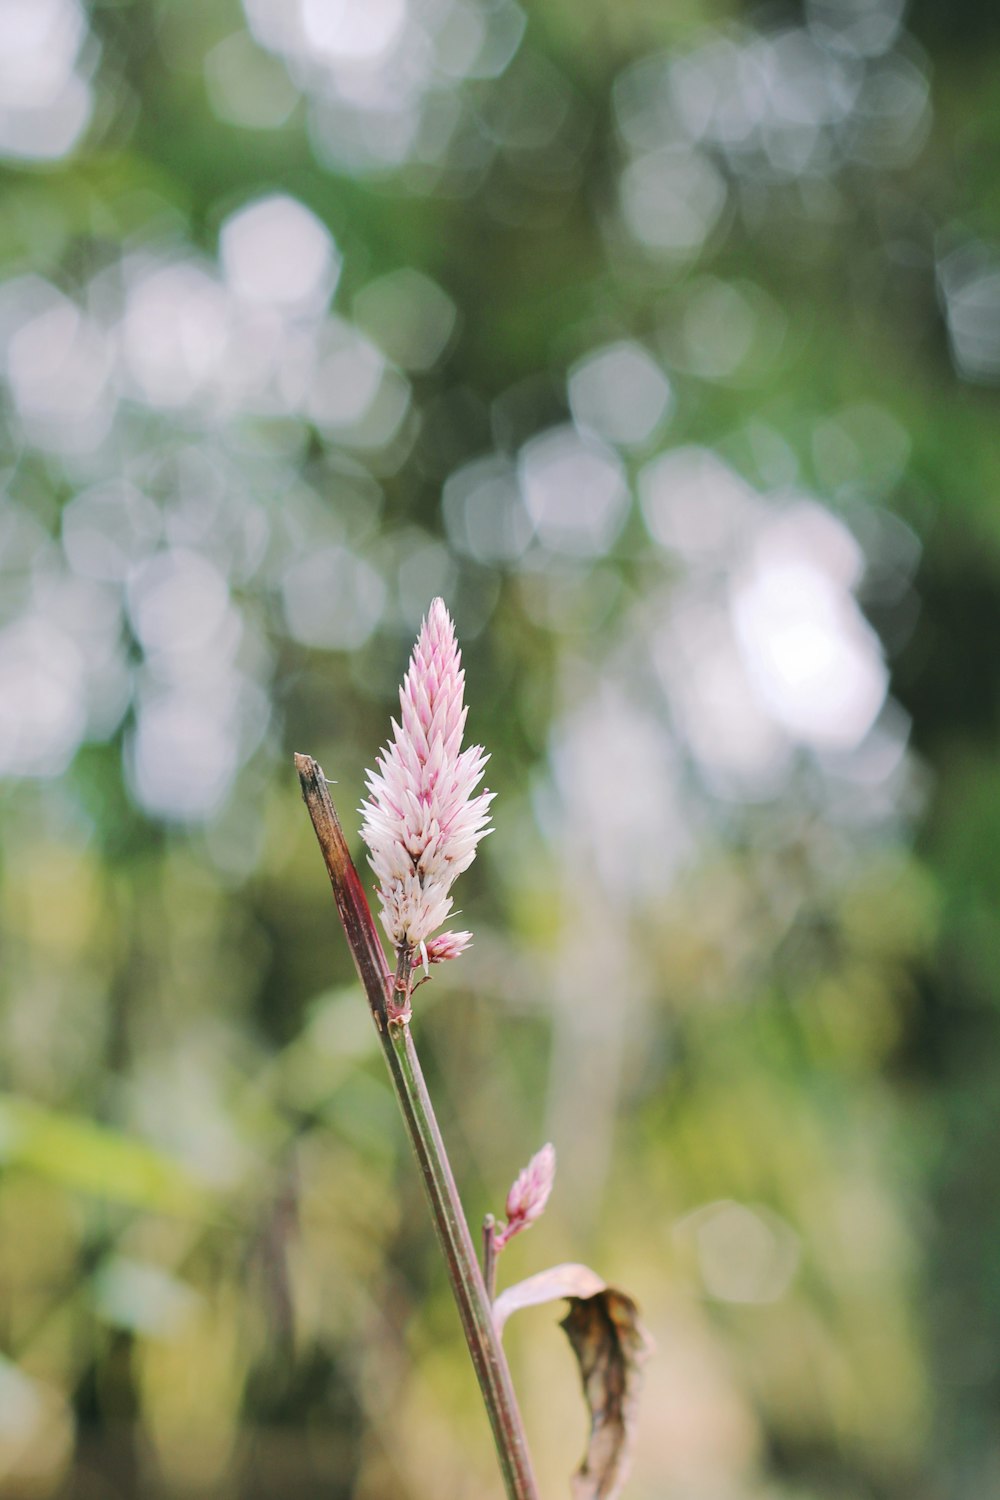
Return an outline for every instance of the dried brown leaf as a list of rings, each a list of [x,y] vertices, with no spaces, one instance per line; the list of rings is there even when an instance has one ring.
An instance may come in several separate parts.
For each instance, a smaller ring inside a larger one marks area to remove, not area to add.
[[[572,1483],[573,1500],[617,1500],[627,1479],[631,1445],[636,1423],[642,1363],[650,1351],[650,1340],[640,1325],[635,1302],[625,1293],[610,1286],[588,1267],[573,1262],[550,1268],[503,1291],[494,1304],[494,1317],[499,1332],[512,1312],[554,1300],[567,1299],[571,1308],[560,1326],[564,1329],[577,1358],[591,1420],[587,1450]]]
[[[613,1500],[621,1494],[628,1472],[631,1446],[635,1431],[642,1363],[650,1350],[650,1341],[639,1323],[635,1301],[618,1289],[606,1287],[604,1291],[588,1298],[572,1298],[569,1312],[562,1324],[577,1357],[592,1422],[586,1454],[573,1480],[573,1500]]]

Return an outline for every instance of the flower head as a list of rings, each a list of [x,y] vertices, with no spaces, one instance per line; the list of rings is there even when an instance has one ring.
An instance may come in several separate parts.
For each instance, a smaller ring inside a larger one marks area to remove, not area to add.
[[[556,1166],[555,1146],[548,1142],[531,1159],[515,1180],[507,1196],[506,1205],[507,1223],[496,1231],[495,1246],[498,1251],[516,1234],[528,1227],[542,1215],[552,1189]]]
[[[427,964],[456,956],[472,941],[469,933],[446,933],[426,942],[452,911],[450,889],[458,875],[472,863],[478,842],[488,831],[491,792],[474,793],[483,777],[487,756],[480,746],[460,750],[467,712],[463,702],[464,678],[453,623],[441,598],[434,599],[421,628],[400,693],[400,722],[392,721],[393,737],[367,778],[369,797],[362,804],[362,836],[370,851],[370,864],[377,877],[383,924],[395,949],[409,951]]]

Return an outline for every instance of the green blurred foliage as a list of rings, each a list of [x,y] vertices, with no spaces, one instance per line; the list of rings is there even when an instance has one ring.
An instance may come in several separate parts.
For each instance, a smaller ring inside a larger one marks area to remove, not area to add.
[[[15,1497],[477,1497],[498,1492],[488,1432],[403,1135],[291,768],[293,749],[322,761],[349,833],[422,610],[444,592],[466,651],[471,735],[490,749],[496,829],[458,890],[474,950],[419,991],[415,1030],[472,1223],[498,1209],[517,1169],[551,1136],[561,1167],[547,1216],[503,1256],[508,1280],[562,1259],[585,1260],[636,1296],[655,1339],[630,1495],[764,1500],[958,1500],[997,1491],[1000,1352],[998,785],[1000,222],[997,22],[988,8],[819,0],[775,9],[723,4],[271,3],[14,4],[0,5],[0,951],[0,1495]],[[544,1494],[563,1493],[585,1436],[575,1371],[549,1312],[525,1313],[508,1336]],[[791,558],[834,612],[777,685],[762,629],[784,629],[768,567]],[[275,195],[284,207],[274,243],[242,211]]]

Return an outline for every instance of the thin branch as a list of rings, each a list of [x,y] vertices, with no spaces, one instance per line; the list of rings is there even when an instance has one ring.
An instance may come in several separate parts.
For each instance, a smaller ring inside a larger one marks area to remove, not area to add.
[[[493,1213],[488,1213],[484,1218],[482,1231],[483,1237],[483,1277],[488,1299],[492,1305],[495,1298],[496,1276],[496,1261],[497,1263],[495,1236],[496,1222]]]
[[[294,758],[303,795],[328,872],[342,925],[378,1031],[384,1038],[387,1028],[387,1008],[394,984],[362,885],[349,851],[340,821],[327,789],[327,782],[317,762],[306,755],[296,754]]]
[[[409,1137],[418,1162],[463,1327],[492,1428],[509,1500],[537,1500],[537,1491],[507,1361],[494,1326],[490,1303],[408,1024],[409,971],[391,973],[322,771],[313,758],[297,754],[294,758],[304,797],[325,862],[347,939],[372,1012]],[[395,987],[403,981],[402,1005]]]

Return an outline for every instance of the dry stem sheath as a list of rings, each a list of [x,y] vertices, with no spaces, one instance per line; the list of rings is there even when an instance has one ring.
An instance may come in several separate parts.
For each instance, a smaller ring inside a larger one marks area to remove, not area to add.
[[[312,758],[297,753],[295,761],[304,799],[326,864],[344,930],[366,994],[407,1129],[418,1162],[467,1341],[492,1428],[509,1500],[538,1500],[521,1418],[504,1353],[494,1327],[489,1300],[407,1021],[396,1017],[395,976],[391,973],[322,771]]]

